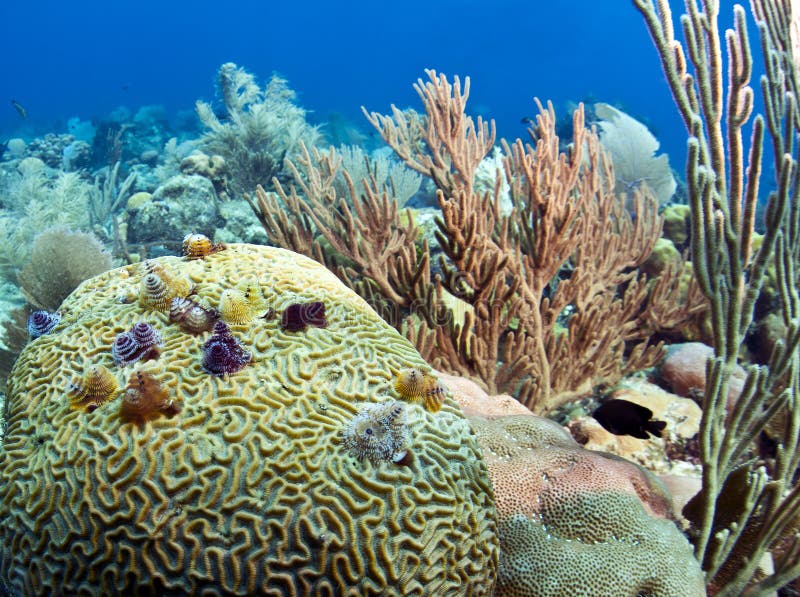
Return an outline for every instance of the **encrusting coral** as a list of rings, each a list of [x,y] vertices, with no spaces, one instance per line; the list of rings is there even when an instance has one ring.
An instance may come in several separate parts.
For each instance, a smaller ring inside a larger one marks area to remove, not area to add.
[[[632,463],[613,456],[582,449],[563,428],[551,420],[531,415],[513,415],[493,418],[469,417],[484,452],[492,479],[498,514],[498,531],[501,543],[500,571],[495,596],[516,597],[651,595],[667,597],[699,597],[705,595],[704,578],[689,543],[671,518],[671,505],[665,490],[653,475]]]
[[[448,393],[438,414],[400,400],[393,386],[393,371],[426,365],[411,344],[381,320],[365,302],[314,261],[281,249],[234,244],[199,261],[165,256],[153,261],[192,281],[197,302],[216,306],[223,291],[251,279],[278,313],[289,305],[324,299],[328,325],[298,333],[282,332],[277,318],[259,318],[232,331],[238,343],[254,357],[246,367],[226,378],[211,375],[203,369],[202,346],[207,338],[166,323],[166,313],[154,313],[133,298],[146,271],[134,265],[109,271],[84,283],[62,306],[63,320],[55,332],[27,344],[8,380],[6,430],[0,461],[0,584],[12,594],[307,595],[491,595],[499,558],[491,484],[474,434]],[[413,457],[410,463],[353,458],[337,434],[366,406],[396,402],[383,419],[390,426],[404,415]],[[64,366],[77,356],[127,378],[129,395],[115,397],[90,413],[69,407]],[[164,342],[159,358],[126,370],[114,368],[110,347],[116,333],[144,320],[155,322]],[[120,419],[142,386],[149,391],[147,375],[158,381],[157,404],[180,399],[180,412],[146,421]]]

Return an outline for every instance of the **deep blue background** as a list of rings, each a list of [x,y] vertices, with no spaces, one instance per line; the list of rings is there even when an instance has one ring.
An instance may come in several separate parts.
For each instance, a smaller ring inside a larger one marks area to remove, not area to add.
[[[119,105],[163,104],[170,112],[192,109],[196,98],[213,99],[216,69],[225,61],[234,61],[265,81],[274,70],[286,77],[316,121],[324,120],[330,112],[339,112],[362,125],[359,107],[386,112],[390,103],[420,108],[412,84],[427,67],[472,78],[471,111],[496,118],[500,135],[511,138],[525,133],[520,118],[534,113],[533,96],[553,100],[559,113],[566,113],[566,101],[588,99],[613,103],[649,123],[677,170],[682,171],[685,138],[643,21],[629,0],[532,1],[528,0],[415,0],[399,3],[359,0],[296,2],[177,2],[148,0],[113,2],[5,1],[0,4],[0,139],[35,131],[64,132],[67,117],[101,118]],[[29,120],[22,124],[10,101],[13,97],[28,109]],[[731,0],[723,0],[721,13],[726,27],[731,23]],[[682,10],[682,2],[671,2],[676,13]]]

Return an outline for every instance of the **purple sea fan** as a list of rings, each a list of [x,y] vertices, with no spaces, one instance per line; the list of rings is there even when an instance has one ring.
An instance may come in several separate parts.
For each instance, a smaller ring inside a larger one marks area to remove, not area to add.
[[[309,325],[323,328],[327,326],[325,314],[325,304],[319,301],[304,303],[295,303],[291,304],[283,311],[280,324],[282,330],[291,332],[302,331]]]
[[[50,332],[61,320],[61,316],[59,312],[51,313],[43,310],[33,311],[28,318],[27,323],[27,331],[31,338],[37,338]]]
[[[203,367],[211,374],[221,376],[238,372],[246,366],[252,359],[252,355],[243,349],[231,334],[227,325],[219,321],[214,324],[213,335],[203,344]]]

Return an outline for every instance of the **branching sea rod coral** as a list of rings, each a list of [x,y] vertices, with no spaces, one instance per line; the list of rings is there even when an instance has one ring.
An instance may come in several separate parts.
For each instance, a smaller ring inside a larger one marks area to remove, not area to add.
[[[754,92],[750,84],[753,66],[744,7],[734,6],[733,28],[722,33],[719,27],[719,2],[712,0],[690,1],[681,20],[684,42],[676,38],[670,6],[666,0],[633,0],[650,32],[688,136],[687,188],[692,214],[692,262],[700,287],[710,303],[714,353],[707,363],[699,442],[703,473],[703,485],[689,513],[695,555],[702,564],[710,588],[716,596],[767,595],[800,576],[800,362],[800,296],[797,291],[800,248],[800,174],[797,145],[800,117],[798,110],[800,47],[796,36],[800,17],[796,3],[788,0],[752,0],[751,7],[757,21],[765,60],[765,73],[761,81],[766,116],[753,117],[749,153],[745,151],[744,134],[752,116]],[[756,308],[770,264],[774,264],[781,315],[786,327],[764,367],[742,362],[747,375],[741,395],[732,407],[726,406],[744,341],[752,330]],[[774,152],[775,179],[765,212],[765,234],[759,246],[753,242],[766,135]],[[778,415],[786,421],[769,459],[754,457],[753,443]],[[727,81],[723,56],[723,37],[727,51]],[[759,569],[764,559],[771,559],[770,570]]]
[[[668,268],[653,282],[636,271],[652,251],[662,225],[655,198],[645,187],[634,193],[632,218],[623,198],[614,193],[614,170],[595,133],[584,126],[582,106],[574,113],[572,149],[562,153],[553,108],[542,106],[530,133],[535,144],[504,143],[504,168],[513,208],[504,211],[500,184],[489,194],[475,189],[476,168],[495,145],[494,125],[465,114],[470,83],[428,71],[429,80],[416,85],[427,114],[413,117],[395,107],[391,116],[370,113],[367,117],[407,167],[433,180],[441,212],[435,235],[443,254],[441,277],[433,275],[429,243],[420,241],[412,212],[401,214],[391,188],[371,178],[358,190],[336,150],[306,149],[289,165],[295,179],[292,187],[279,182],[273,195],[259,188],[251,205],[272,241],[323,262],[410,340],[436,369],[480,380],[491,393],[509,392],[535,412],[546,412],[600,384],[615,383],[623,374],[653,365],[662,355],[655,333],[679,328],[705,307],[695,283],[681,287],[682,267]],[[463,317],[454,318],[451,295],[467,306]],[[335,184],[341,174],[347,184]]]

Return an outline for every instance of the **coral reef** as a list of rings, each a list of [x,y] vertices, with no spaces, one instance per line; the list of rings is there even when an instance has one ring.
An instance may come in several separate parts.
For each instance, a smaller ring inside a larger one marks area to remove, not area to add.
[[[173,400],[182,397],[179,415],[162,416],[139,425],[120,421],[121,396],[87,414],[71,408],[65,397],[64,365],[78,354],[90,365],[113,367],[109,348],[116,333],[144,319],[164,320],[166,315],[149,313],[137,300],[120,301],[118,297],[135,296],[144,270],[136,265],[110,270],[86,282],[64,302],[60,330],[26,345],[9,380],[6,411],[7,431],[0,455],[0,568],[3,589],[16,594],[186,594],[231,595],[279,594],[402,595],[491,595],[497,569],[498,547],[491,485],[480,450],[466,420],[449,397],[435,416],[416,405],[405,408],[414,456],[410,465],[354,460],[336,435],[364,406],[394,401],[393,371],[426,365],[414,348],[333,275],[313,261],[280,249],[235,244],[200,261],[165,256],[154,261],[193,281],[198,303],[216,305],[224,290],[253,279],[279,312],[291,304],[325,298],[328,326],[314,334],[283,334],[276,319],[259,319],[235,330],[238,342],[254,355],[248,367],[226,379],[208,375],[202,364],[202,339],[174,325],[159,326],[164,342],[161,357],[130,373],[137,392],[139,373],[152,375]]]
[[[658,368],[658,382],[667,389],[681,396],[694,398],[702,404],[706,388],[706,372],[707,362],[713,358],[714,352],[713,348],[700,342],[688,342],[671,345]],[[732,411],[738,399],[742,392],[747,374],[743,367],[736,365],[732,370],[727,392],[727,406]]]
[[[5,177],[0,178],[0,193],[3,208],[0,212],[0,274],[8,279],[16,282],[17,273],[30,261],[35,237],[44,231],[57,227],[78,231],[89,232],[91,228],[85,199],[93,192],[93,187],[76,173],[50,172],[36,158],[27,158],[18,163],[16,171],[8,172]]]
[[[568,427],[574,437],[584,448],[620,456],[659,474],[681,475],[699,478],[700,472],[695,445],[702,410],[693,400],[672,394],[642,379],[630,378],[624,380],[610,393],[610,397],[622,399],[638,404],[652,410],[653,418],[667,423],[661,437],[651,437],[645,440],[625,435],[615,435],[606,430],[591,416],[578,416],[569,421]]]
[[[338,151],[342,159],[342,169],[338,172],[334,181],[334,187],[338,196],[345,197],[349,196],[349,186],[353,184],[358,195],[368,192],[369,188],[380,188],[385,186],[393,190],[393,195],[399,206],[403,207],[419,190],[423,179],[419,174],[408,168],[401,162],[388,155],[385,150],[376,151],[368,155],[360,146],[341,146]]]
[[[796,146],[798,130],[797,93],[800,83],[797,9],[784,0],[753,0],[750,4],[758,29],[765,70],[759,81],[765,115],[754,115],[753,63],[745,8],[735,4],[732,27],[721,30],[719,4],[708,0],[686,4],[687,14],[681,15],[679,37],[667,1],[634,0],[650,33],[689,139],[686,178],[688,203],[690,207],[692,264],[700,289],[708,301],[713,354],[705,361],[703,415],[698,436],[699,456],[703,469],[702,490],[685,509],[696,557],[701,563],[711,592],[718,596],[765,595],[800,577],[800,441],[800,362],[798,358],[800,301],[797,291],[797,258],[800,253],[800,235],[795,233],[800,216],[800,174]],[[763,364],[743,363],[742,393],[732,405],[731,392],[737,382],[742,346],[756,326],[756,304],[773,297],[785,324],[782,339]],[[768,459],[757,457],[753,444],[777,420],[784,426]],[[763,215],[764,235],[759,239],[756,232],[762,188],[770,188]],[[761,562],[771,557],[773,565],[764,570]],[[774,288],[770,292],[770,270],[774,266]]]
[[[162,242],[166,239],[182,239],[188,229],[213,237],[215,228],[222,223],[219,213],[219,200],[212,184],[208,179],[197,175],[179,175],[170,178],[153,191],[150,201],[144,202],[134,211],[128,213],[128,234],[130,241],[137,243]]]
[[[611,456],[581,449],[563,428],[549,420],[529,415],[492,418],[471,417],[470,422],[483,448],[492,480],[498,512],[498,531],[501,544],[500,570],[495,595],[521,597],[656,595],[671,597],[705,596],[703,575],[687,540],[671,518],[671,506],[665,490],[653,476],[630,462]]]
[[[253,76],[233,63],[225,63],[219,69],[218,86],[227,114],[227,119],[220,119],[209,104],[200,101],[196,103],[197,115],[208,130],[199,143],[208,154],[220,156],[224,161],[229,177],[229,189],[234,196],[253,191],[257,185],[270,186],[273,178],[285,180],[289,177],[284,165],[284,159],[296,157],[301,142],[314,146],[321,138],[317,129],[306,122],[305,111],[294,103],[295,95],[284,80],[274,75],[263,90],[255,83]]]
[[[434,237],[441,252],[438,272],[431,266],[433,251],[424,239],[418,244],[419,231],[410,213],[401,214],[392,188],[369,177],[357,187],[336,150],[303,149],[289,164],[294,184],[277,183],[274,194],[258,187],[252,206],[272,242],[320,260],[372,304],[382,316],[405,334],[436,369],[473,377],[492,392],[510,392],[533,411],[545,413],[599,385],[613,384],[625,374],[656,364],[662,352],[655,333],[678,329],[706,307],[695,283],[683,284],[683,263],[664,269],[654,281],[637,271],[652,250],[661,229],[658,202],[647,186],[636,190],[632,206],[614,192],[614,169],[596,134],[584,126],[582,107],[573,114],[573,138],[568,151],[562,152],[552,106],[542,106],[530,133],[534,143],[503,143],[503,173],[495,167],[496,185],[476,189],[476,171],[495,145],[494,125],[466,115],[469,82],[428,71],[428,81],[419,80],[415,87],[426,108],[425,116],[394,108],[390,116],[367,112],[370,122],[408,168],[432,180],[440,210]]]
[[[209,156],[199,151],[195,151],[180,162],[180,172],[185,175],[197,175],[202,176],[210,180],[213,185],[219,199],[228,199],[228,192],[227,171],[224,158],[218,155]]]

